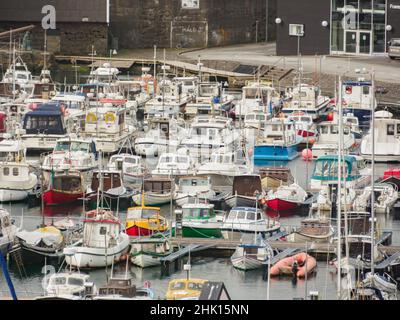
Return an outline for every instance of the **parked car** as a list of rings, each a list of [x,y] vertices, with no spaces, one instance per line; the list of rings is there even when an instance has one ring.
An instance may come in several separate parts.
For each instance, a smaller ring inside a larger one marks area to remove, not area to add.
[[[400,38],[394,38],[389,41],[388,56],[392,59],[400,58]]]

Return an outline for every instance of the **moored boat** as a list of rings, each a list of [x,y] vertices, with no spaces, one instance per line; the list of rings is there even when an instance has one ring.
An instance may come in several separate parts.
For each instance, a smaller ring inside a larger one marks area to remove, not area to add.
[[[270,268],[270,275],[273,276],[286,275],[290,275],[295,276],[299,278],[303,278],[307,275],[313,272],[317,266],[316,259],[309,255],[304,252],[302,252],[286,258],[280,260]]]

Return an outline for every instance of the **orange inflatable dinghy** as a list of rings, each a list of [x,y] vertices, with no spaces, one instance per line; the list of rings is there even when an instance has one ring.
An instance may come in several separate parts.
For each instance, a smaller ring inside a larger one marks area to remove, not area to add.
[[[309,274],[316,268],[317,264],[316,259],[309,255],[304,252],[302,252],[293,256],[285,258],[279,261],[271,267],[270,272],[270,276],[287,275],[295,275],[300,278],[305,277],[306,273]]]

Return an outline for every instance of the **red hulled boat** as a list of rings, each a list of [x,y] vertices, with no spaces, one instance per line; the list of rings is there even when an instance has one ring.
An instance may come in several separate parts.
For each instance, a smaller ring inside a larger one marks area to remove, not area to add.
[[[82,179],[80,174],[72,174],[68,173],[68,174],[59,175],[52,178],[49,190],[45,191],[43,195],[43,200],[45,204],[50,206],[59,205],[76,202],[83,197],[84,193],[84,188],[82,183]]]

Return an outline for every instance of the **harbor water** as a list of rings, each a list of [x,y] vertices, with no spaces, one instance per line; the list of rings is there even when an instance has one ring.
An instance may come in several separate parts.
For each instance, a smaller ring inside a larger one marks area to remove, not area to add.
[[[229,258],[219,258],[197,255],[190,258],[192,267],[191,278],[205,278],[211,281],[223,281],[232,299],[255,300],[265,300],[267,296],[267,282],[263,278],[263,273],[262,269],[247,272],[243,272],[233,268]],[[326,261],[318,261],[318,266],[315,273],[308,277],[307,281],[300,279],[295,282],[290,277],[274,278],[270,280],[270,299],[282,300],[302,299],[312,291],[318,291],[320,299],[336,299],[336,271],[327,258]],[[24,264],[24,270],[20,270],[14,263],[10,263],[10,271],[13,282],[18,295],[32,297],[42,295],[43,291],[42,283],[45,272],[51,273],[57,271],[52,266],[46,266],[46,260],[41,264],[30,265],[28,262]],[[188,257],[183,257],[181,267],[166,273],[162,271],[161,267],[142,269],[129,264],[127,269],[137,286],[141,286],[148,280],[157,297],[164,298],[167,290],[168,282],[172,279],[186,277],[186,271],[183,271],[182,265],[187,262]],[[41,224],[43,219],[40,206],[31,208],[25,203],[2,204],[11,214],[17,226],[22,224],[25,230],[33,230]],[[288,163],[265,163],[266,166],[275,166],[286,165],[290,167],[294,177],[303,188],[307,188],[314,166],[314,162],[306,162],[300,157]],[[52,208],[46,207],[44,217],[46,224],[53,221],[67,216],[74,220],[78,220],[82,217],[83,206],[78,204],[74,206],[65,206]],[[377,215],[378,224],[382,230],[393,230],[393,244],[400,244],[400,224],[400,213],[393,210],[389,216]],[[106,284],[107,278],[111,273],[111,268],[106,269],[96,269],[88,271],[92,280],[98,287]],[[293,214],[280,216],[280,221],[283,226],[298,226],[307,214],[306,212],[298,212]],[[125,276],[126,266],[123,262],[113,267],[114,275]],[[7,296],[9,292],[4,277],[0,276],[0,290],[2,296]],[[382,175],[388,164],[376,164],[376,177]],[[162,213],[165,217],[170,218],[170,205],[162,207]],[[125,221],[125,212],[120,212],[120,217]]]

